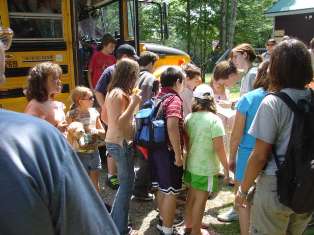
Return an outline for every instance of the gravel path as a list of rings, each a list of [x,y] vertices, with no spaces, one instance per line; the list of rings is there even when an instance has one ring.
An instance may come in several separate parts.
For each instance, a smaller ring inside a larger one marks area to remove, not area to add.
[[[238,227],[237,223],[223,223],[219,222],[216,218],[219,210],[223,209],[225,210],[232,205],[233,196],[232,192],[232,188],[228,187],[223,187],[223,188],[216,197],[212,200],[207,201],[204,219],[204,222],[210,224],[210,228],[209,230],[211,235],[235,235],[239,234],[238,231]],[[156,225],[158,221],[158,212],[156,211],[155,202],[145,202],[131,201],[130,208],[130,217],[133,227],[133,229],[138,230],[139,235],[145,234],[146,235],[159,235],[159,234],[156,228]],[[100,180],[101,184],[101,196],[106,203],[112,204],[116,191],[112,190],[104,184],[105,180],[105,173],[102,171]],[[177,211],[180,216],[183,216],[184,206],[179,206]],[[178,229],[182,231],[182,227]]]

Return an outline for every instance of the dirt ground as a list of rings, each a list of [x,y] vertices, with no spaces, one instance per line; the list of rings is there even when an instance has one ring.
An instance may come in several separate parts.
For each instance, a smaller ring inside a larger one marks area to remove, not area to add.
[[[239,227],[237,222],[231,223],[223,223],[219,222],[216,218],[218,211],[223,211],[228,209],[232,204],[233,199],[232,188],[228,186],[224,186],[217,196],[213,199],[207,201],[205,213],[203,222],[211,224],[209,230],[211,235],[235,235],[239,234]],[[131,200],[130,209],[130,219],[133,225],[133,229],[137,230],[139,235],[145,234],[146,235],[159,235],[156,225],[158,221],[158,212],[154,202],[140,202]],[[114,196],[116,191],[112,190],[106,185],[104,185],[105,179],[105,174],[106,173],[102,172],[101,177],[101,195],[103,199],[106,203],[112,204]],[[179,206],[177,210],[178,216],[183,217],[184,206]],[[183,231],[183,228],[179,226],[179,230]]]

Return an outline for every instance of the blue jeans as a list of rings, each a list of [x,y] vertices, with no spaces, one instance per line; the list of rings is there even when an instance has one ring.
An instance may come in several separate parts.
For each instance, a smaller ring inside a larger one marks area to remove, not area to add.
[[[116,194],[111,211],[111,215],[121,235],[128,234],[128,215],[130,199],[132,194],[134,179],[134,172],[133,151],[132,146],[129,146],[124,140],[122,148],[119,144],[110,143],[106,143],[106,147],[108,152],[115,160],[117,164],[118,177],[120,184],[119,188]]]

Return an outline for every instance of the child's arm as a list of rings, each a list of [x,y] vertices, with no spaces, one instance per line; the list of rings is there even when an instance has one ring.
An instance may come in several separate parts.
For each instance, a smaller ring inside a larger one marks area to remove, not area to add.
[[[119,117],[118,120],[118,125],[122,126],[129,122],[133,117],[133,114],[136,108],[140,103],[142,101],[141,96],[137,94],[132,94],[130,98],[130,102],[126,109],[125,109]],[[121,101],[120,103],[120,108],[121,106]],[[123,99],[123,97],[120,98]]]
[[[169,139],[175,153],[175,165],[179,167],[180,167],[183,165],[182,152],[180,140],[179,122],[179,118],[175,117],[171,117],[167,118],[167,128]]]
[[[99,117],[98,117],[96,121],[96,125],[97,135],[98,135],[102,138],[105,138],[106,132],[103,126]]]
[[[229,180],[229,173],[228,164],[227,160],[226,153],[223,140],[223,136],[221,136],[213,138],[213,146],[216,153],[217,154],[220,161],[224,168],[224,170],[225,180]]]
[[[243,135],[245,125],[245,121],[246,119],[244,115],[237,111],[232,131],[230,140],[229,161],[229,169],[234,172],[236,167],[235,158],[236,160],[236,155],[241,139]]]

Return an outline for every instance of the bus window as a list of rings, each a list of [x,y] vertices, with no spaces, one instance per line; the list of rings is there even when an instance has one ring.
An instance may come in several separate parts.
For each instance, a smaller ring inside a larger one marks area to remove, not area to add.
[[[134,8],[134,2],[133,0],[129,0],[127,3],[127,9],[128,25],[128,38],[134,38],[134,28],[135,20],[134,11],[135,13]]]
[[[161,8],[160,4],[152,2],[145,2],[147,1],[142,2],[138,1],[139,7],[139,20],[138,18],[139,26],[139,33],[140,41],[151,42],[160,42],[162,39],[162,25],[161,18],[162,20],[161,12]],[[134,0],[128,0],[128,38],[134,38],[134,25],[135,21],[134,14]]]
[[[63,40],[63,33],[61,7],[61,0],[9,0],[8,2],[10,25],[14,32],[15,33],[14,38],[15,41],[22,40],[38,39],[43,40]]]
[[[141,41],[150,42],[160,42],[162,39],[162,23],[161,21],[162,17],[161,12],[161,8],[160,4],[157,4],[153,2],[139,2],[139,21],[140,39]]]
[[[105,33],[111,33],[109,34],[116,36],[114,37],[119,37],[120,32],[119,15],[119,4],[118,0],[113,2],[105,5],[91,12],[91,16],[95,19],[95,34],[97,39],[101,38]]]

